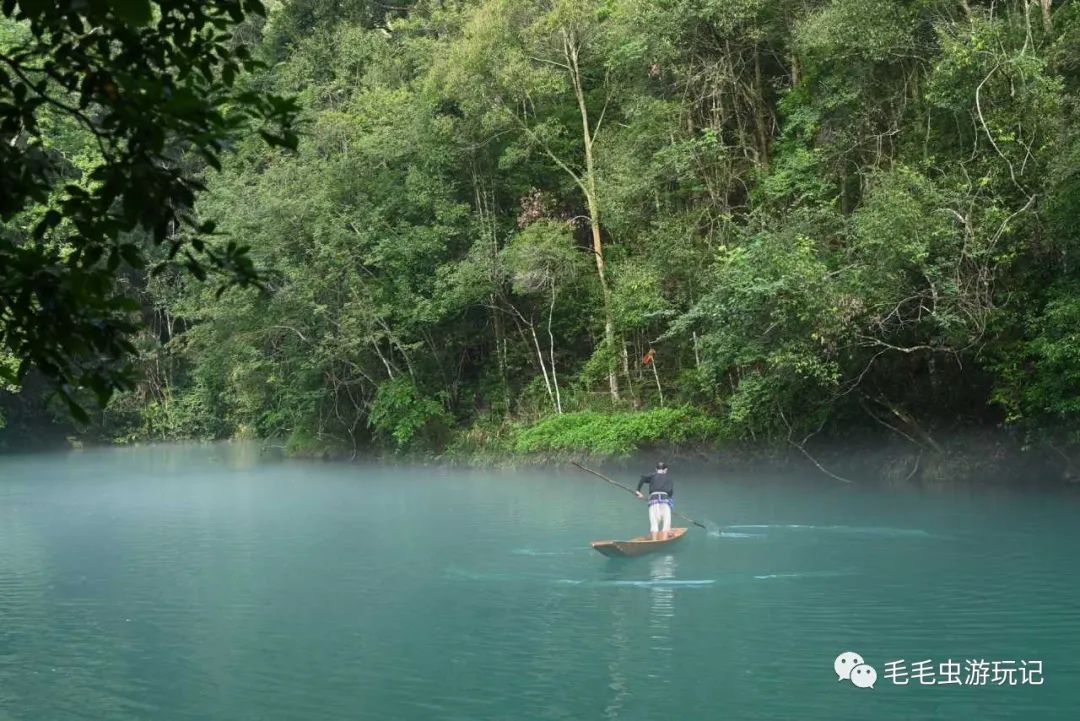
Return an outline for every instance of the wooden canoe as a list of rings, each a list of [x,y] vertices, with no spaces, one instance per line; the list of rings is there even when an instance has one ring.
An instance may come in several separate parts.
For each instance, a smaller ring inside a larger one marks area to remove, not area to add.
[[[663,537],[654,539],[650,534],[623,541],[615,540],[596,541],[592,542],[591,547],[608,557],[634,557],[661,550],[669,546],[682,538],[688,529],[684,528],[671,528],[667,534],[657,534]]]

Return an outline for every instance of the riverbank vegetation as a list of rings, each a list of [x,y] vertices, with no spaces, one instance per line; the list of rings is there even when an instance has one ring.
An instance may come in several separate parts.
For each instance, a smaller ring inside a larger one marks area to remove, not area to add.
[[[299,0],[269,5],[269,17],[238,24],[232,40],[265,63],[243,79],[251,88],[297,98],[303,123],[296,152],[251,137],[231,145],[217,172],[207,167],[196,211],[264,271],[262,284],[223,292],[178,269],[129,276],[128,294],[139,301],[144,330],[133,334],[137,385],[113,398],[90,432],[119,439],[255,437],[284,439],[294,451],[481,453],[627,452],[653,444],[774,444],[811,457],[821,439],[888,438],[918,458],[946,455],[949,432],[989,431],[1068,461],[1080,427],[1080,272],[1074,259],[1080,242],[1080,9],[1075,2],[946,0],[481,0],[398,2]]]

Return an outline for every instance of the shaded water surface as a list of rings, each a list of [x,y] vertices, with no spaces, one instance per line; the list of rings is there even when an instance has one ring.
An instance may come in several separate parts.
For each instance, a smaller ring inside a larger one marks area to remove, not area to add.
[[[678,510],[720,524],[716,534],[693,529],[675,552],[618,562],[589,549],[589,540],[626,537],[647,530],[645,508],[618,489],[573,471],[465,471],[270,461],[244,445],[101,450],[69,454],[0,457],[0,720],[132,719],[441,719],[466,721],[544,719],[1074,719],[1080,702],[1080,531],[1075,496],[995,493],[921,495],[830,486],[819,479],[725,477],[676,468]],[[883,676],[887,661],[1042,660],[1043,685],[897,685]],[[843,651],[858,651],[879,673],[873,690],[837,680],[832,660]]]

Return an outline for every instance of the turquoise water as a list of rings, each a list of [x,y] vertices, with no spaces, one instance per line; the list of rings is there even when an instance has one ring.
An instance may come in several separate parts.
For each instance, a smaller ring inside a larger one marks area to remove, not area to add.
[[[839,488],[819,479],[697,475],[675,466],[679,511],[723,526],[717,536],[695,528],[675,552],[628,560],[610,560],[589,549],[589,540],[632,536],[647,530],[645,507],[618,489],[572,470],[471,471],[268,461],[248,446],[91,450],[80,453],[0,457],[0,719],[33,721],[79,719],[410,719],[483,720],[566,719],[1074,719],[1080,700],[1080,582],[1074,572],[1080,545],[1077,495],[988,492],[952,495]],[[895,661],[1042,660],[1042,685],[897,685],[884,678],[885,663]],[[879,674],[873,690],[837,680],[832,660],[843,651],[857,651]]]

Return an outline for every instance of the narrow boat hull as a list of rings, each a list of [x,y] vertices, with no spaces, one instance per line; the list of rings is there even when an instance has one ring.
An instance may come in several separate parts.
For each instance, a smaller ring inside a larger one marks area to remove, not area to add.
[[[669,548],[683,537],[688,528],[672,528],[666,535],[661,533],[659,538],[654,539],[650,534],[623,541],[615,540],[595,541],[591,544],[594,549],[606,556],[613,557],[635,557]]]

